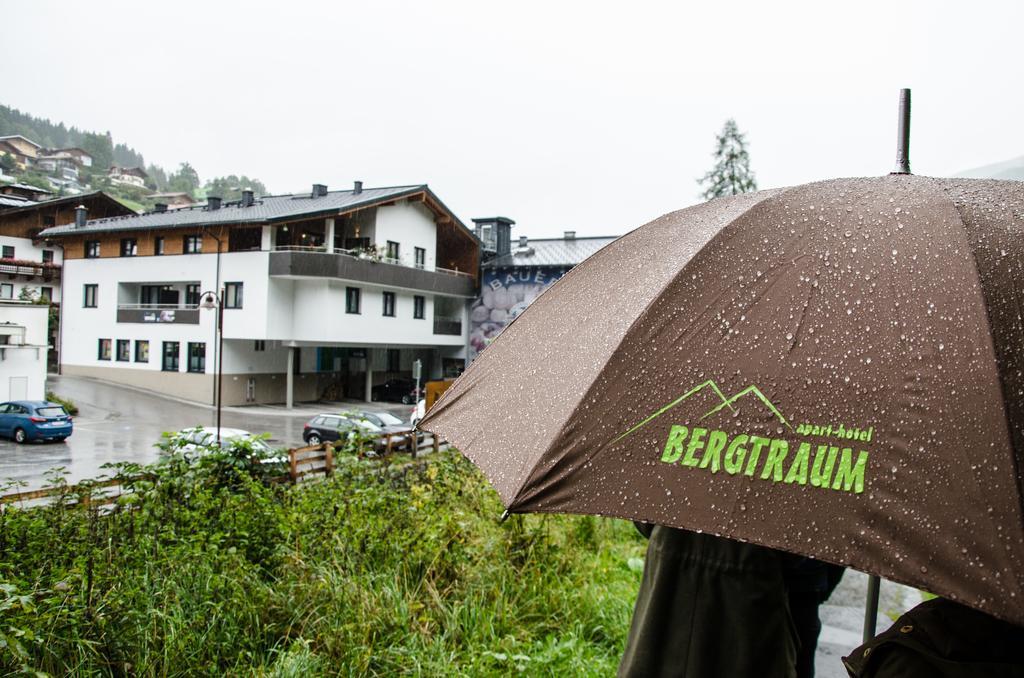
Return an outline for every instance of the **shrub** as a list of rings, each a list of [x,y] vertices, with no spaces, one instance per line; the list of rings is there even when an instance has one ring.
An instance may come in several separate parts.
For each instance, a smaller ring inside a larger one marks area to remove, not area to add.
[[[190,455],[170,454],[152,468],[122,465],[112,469],[132,491],[104,512],[59,501],[38,508],[12,507],[0,514],[0,641],[0,668],[12,671],[34,670],[54,674],[237,674],[271,676],[357,674],[386,675],[501,675],[520,672],[548,675],[608,675],[614,672],[624,641],[639,575],[628,562],[642,555],[644,545],[627,522],[564,516],[514,516],[500,524],[500,500],[475,467],[456,453],[440,453],[403,464],[341,456],[333,478],[294,485],[271,482],[254,459],[240,448]]]
[[[66,411],[71,415],[77,415],[80,411],[72,400],[62,397],[51,391],[46,391],[46,399],[51,402],[57,403],[63,406]]]

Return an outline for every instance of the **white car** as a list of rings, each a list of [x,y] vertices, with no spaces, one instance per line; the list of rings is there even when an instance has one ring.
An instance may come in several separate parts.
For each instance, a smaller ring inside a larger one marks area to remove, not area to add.
[[[410,424],[414,429],[422,418],[425,414],[425,399],[420,399],[415,408],[413,408],[410,419]]]
[[[197,427],[190,429],[185,429],[172,435],[170,452],[193,452],[206,449],[217,445],[217,427]],[[271,454],[273,450],[263,438],[245,430],[228,428],[220,428],[220,440],[222,447],[236,440],[249,442],[256,453]]]

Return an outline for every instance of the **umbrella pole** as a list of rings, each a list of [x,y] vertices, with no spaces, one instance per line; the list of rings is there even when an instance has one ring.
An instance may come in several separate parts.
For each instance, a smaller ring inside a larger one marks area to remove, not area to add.
[[[878,609],[880,589],[880,578],[875,575],[869,575],[863,634],[863,642],[866,643],[874,637],[876,632],[876,622]]]
[[[902,89],[900,92],[898,126],[897,155],[896,169],[890,174],[911,174],[909,154],[910,148],[911,89]]]

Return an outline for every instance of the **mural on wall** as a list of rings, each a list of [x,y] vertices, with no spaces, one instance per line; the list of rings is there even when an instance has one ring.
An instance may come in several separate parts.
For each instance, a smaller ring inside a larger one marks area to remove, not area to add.
[[[523,312],[532,301],[566,272],[565,268],[532,267],[519,269],[487,270],[483,272],[481,297],[474,302],[470,314],[469,359],[473,359],[514,319]]]

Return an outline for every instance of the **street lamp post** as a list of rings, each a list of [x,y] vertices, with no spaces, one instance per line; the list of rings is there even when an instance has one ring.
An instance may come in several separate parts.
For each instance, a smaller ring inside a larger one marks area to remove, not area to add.
[[[223,374],[223,314],[224,306],[223,301],[224,293],[222,289],[219,294],[211,291],[201,293],[202,301],[200,307],[207,310],[217,309],[217,324],[216,328],[218,339],[216,358],[217,370],[216,401],[216,416],[217,444],[220,448],[221,440],[222,390]]]

